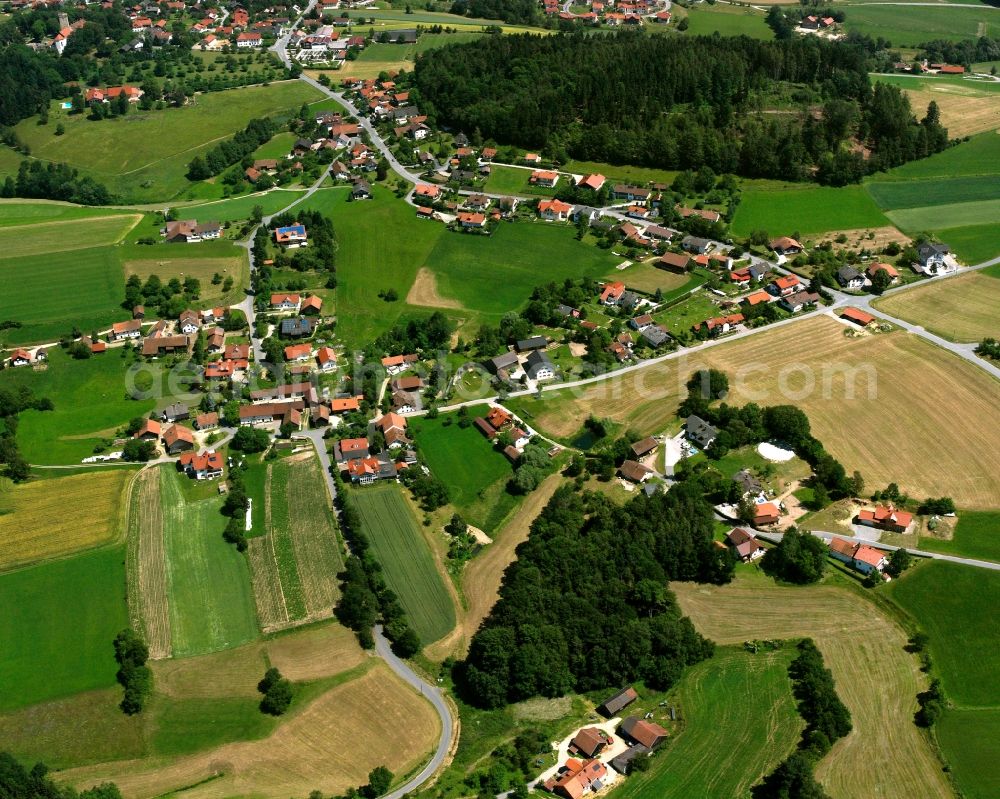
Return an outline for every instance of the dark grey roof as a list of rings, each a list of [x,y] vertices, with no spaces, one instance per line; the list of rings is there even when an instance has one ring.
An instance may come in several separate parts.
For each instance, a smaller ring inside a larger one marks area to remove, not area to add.
[[[641,755],[648,756],[651,750],[640,744],[635,744],[611,760],[610,765],[619,773],[624,775],[628,773],[628,766],[630,761]],[[651,488],[655,489],[656,485],[646,485],[647,492]]]
[[[688,437],[704,446],[708,446],[711,441],[718,435],[718,429],[696,415],[690,415],[685,422],[685,427]]]
[[[572,315],[574,308],[564,304],[560,304],[555,307],[554,311],[559,315],[566,317]]]
[[[923,260],[934,255],[946,255],[950,253],[950,247],[944,243],[925,242],[918,247],[918,254]]]
[[[762,489],[762,485],[759,480],[746,469],[744,469],[733,475],[732,480],[740,485],[745,493],[759,493]]]
[[[682,246],[686,249],[695,249],[699,250],[706,249],[711,244],[710,240],[689,235],[684,237],[682,241]]]
[[[490,359],[485,362],[486,368],[495,374],[502,369],[506,369],[512,366],[517,365],[518,361],[517,354],[513,352],[508,352]]]
[[[641,301],[641,297],[633,292],[629,291],[625,291],[619,299],[619,305],[620,305],[628,309],[635,309]]]
[[[280,328],[281,335],[292,336],[309,335],[312,331],[312,320],[303,317],[282,320]]]
[[[640,330],[640,335],[649,343],[654,346],[659,346],[669,339],[669,334],[660,327],[653,325]]]
[[[754,279],[758,279],[766,275],[770,272],[771,268],[769,264],[761,262],[751,264],[749,271],[751,275]]]
[[[528,356],[526,360],[527,372],[530,377],[534,377],[541,369],[550,369],[554,371],[555,367],[546,354],[540,350],[534,350]]]
[[[844,265],[839,268],[837,272],[837,277],[840,282],[846,283],[861,277],[861,273],[856,269],[849,265]]]
[[[548,345],[548,340],[543,336],[535,336],[530,338],[517,341],[515,347],[517,351],[522,352],[530,350],[542,349]]]

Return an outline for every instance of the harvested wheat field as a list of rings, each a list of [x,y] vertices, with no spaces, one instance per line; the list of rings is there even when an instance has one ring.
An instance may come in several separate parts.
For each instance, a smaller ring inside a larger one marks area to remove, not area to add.
[[[913,722],[917,693],[927,686],[916,657],[905,652],[907,637],[903,630],[863,597],[846,588],[825,585],[806,587],[779,587],[766,578],[744,577],[722,587],[677,582],[671,585],[682,608],[702,634],[721,644],[736,644],[754,638],[814,638],[834,676],[838,693],[851,712],[854,729],[817,765],[817,777],[834,799],[851,799],[859,795],[859,775],[874,775],[863,780],[865,795],[886,799],[920,797],[950,797],[954,795],[933,751]]]
[[[167,568],[160,489],[160,476],[157,469],[150,468],[140,472],[132,486],[130,501],[126,563],[129,615],[134,628],[142,631],[152,659],[156,660],[170,657],[172,651]]]
[[[931,89],[904,89],[913,109],[925,110],[931,102],[936,102],[940,112],[941,123],[948,129],[949,138],[955,139],[1000,128],[1000,94],[983,91],[974,86],[959,86],[943,83]]]
[[[12,485],[0,492],[0,538],[0,570],[35,561],[62,556],[117,540],[123,531],[125,522],[125,491],[127,483],[135,474],[134,470],[118,468]]]
[[[437,741],[441,725],[431,705],[381,663],[376,663],[362,676],[333,688],[283,722],[274,733],[262,740],[224,745],[197,755],[181,757],[169,762],[134,760],[70,770],[59,775],[63,781],[83,788],[108,779],[115,782],[127,799],[150,799],[184,789],[186,799],[220,799],[237,795],[273,799],[308,795],[313,789],[332,795],[365,783],[371,769],[382,764],[397,774],[404,774],[421,764]]]
[[[993,507],[1000,492],[1000,474],[995,468],[995,453],[1000,447],[1000,386],[988,374],[969,363],[903,331],[856,338],[845,337],[845,326],[825,314],[693,353],[570,392],[546,393],[542,401],[519,399],[516,409],[529,411],[528,420],[548,435],[571,437],[591,413],[626,425],[644,435],[680,429],[675,412],[687,378],[697,369],[711,367],[726,370],[731,381],[730,403],[794,404],[808,413],[813,432],[850,472],[858,468],[869,486],[880,487],[894,481],[913,497],[950,495],[959,507],[984,510]]]
[[[467,565],[461,579],[462,593],[466,601],[464,609],[460,611],[458,623],[450,634],[424,649],[424,654],[432,660],[442,660],[449,655],[463,657],[471,639],[496,602],[504,571],[515,558],[515,548],[527,539],[531,524],[551,498],[563,480],[561,474],[552,474],[547,477],[538,488],[529,495],[488,546]]]
[[[1000,322],[996,313],[1000,305],[1000,278],[974,272],[957,276],[945,281],[938,281],[880,299],[875,304],[876,308],[912,323],[922,325],[925,329],[949,340],[961,342],[978,342],[987,337],[1000,338]]]
[[[443,297],[438,291],[436,276],[428,267],[421,267],[416,276],[414,282],[407,295],[405,301],[407,305],[452,309],[461,309],[465,306],[456,300]]]
[[[156,692],[181,699],[238,696],[258,696],[256,685],[268,665],[276,665],[289,680],[308,681],[333,677],[360,665],[365,658],[353,632],[334,622],[293,631],[265,641],[257,641],[233,649],[192,658],[173,659],[153,664]]]

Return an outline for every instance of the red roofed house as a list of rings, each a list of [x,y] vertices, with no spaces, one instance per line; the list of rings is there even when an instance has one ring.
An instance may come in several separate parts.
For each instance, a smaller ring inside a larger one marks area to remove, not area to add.
[[[800,253],[803,249],[802,245],[796,240],[790,237],[785,236],[774,239],[770,243],[770,249],[779,255],[795,254]]]
[[[237,48],[248,48],[259,47],[262,43],[262,34],[255,32],[244,32],[239,34],[236,39],[236,44]]]
[[[199,430],[211,429],[217,427],[219,422],[219,416],[218,412],[208,412],[197,415],[195,419],[195,427]]]
[[[142,427],[134,434],[134,438],[149,441],[154,441],[158,440],[162,432],[161,424],[157,421],[152,419],[145,419]]]
[[[369,441],[365,438],[353,438],[351,439],[344,439],[334,444],[334,452],[335,460],[341,464],[351,460],[368,457],[369,453]]]
[[[800,279],[795,275],[787,275],[778,278],[768,287],[771,291],[779,296],[787,296],[793,293],[797,290],[801,283]]]
[[[668,732],[661,726],[655,723],[637,716],[630,716],[623,720],[618,731],[628,740],[652,750],[661,744],[668,736]]]
[[[540,216],[547,221],[563,221],[567,219],[569,214],[572,210],[572,206],[557,199],[551,200],[542,200],[539,204],[538,208]]]
[[[753,293],[743,298],[742,302],[751,307],[764,303],[770,302],[773,298],[767,291],[761,290]]]
[[[291,345],[284,348],[284,354],[286,361],[292,362],[309,360],[312,356],[312,348],[310,344],[307,343],[303,344]]]
[[[358,397],[348,397],[346,398],[334,398],[330,400],[330,406],[331,412],[336,414],[350,412],[354,412],[360,410],[360,401]]]
[[[32,356],[30,352],[22,348],[17,348],[12,354],[10,358],[10,364],[15,367],[29,365],[32,361]]]
[[[700,332],[704,324],[708,335],[715,336],[730,332],[734,326],[744,321],[744,315],[740,313],[711,318],[701,323],[697,323],[691,327],[696,333]]]
[[[162,437],[165,448],[168,454],[175,454],[182,451],[192,449],[195,444],[193,433],[188,429],[178,424],[174,424],[165,431]]]
[[[330,371],[336,367],[336,355],[333,349],[329,347],[321,347],[316,354],[317,363],[321,371]]]
[[[868,575],[873,571],[882,571],[887,561],[884,553],[865,544],[857,544],[834,536],[829,543],[829,550],[832,557],[851,566],[858,571]]]
[[[178,468],[183,470],[191,477],[198,480],[211,479],[223,476],[224,460],[221,453],[217,451],[208,451],[197,455],[192,452],[186,452],[181,455],[178,461]]]
[[[471,229],[476,229],[485,227],[486,223],[486,218],[484,214],[479,212],[459,212],[457,216],[458,221],[461,227]]]
[[[574,759],[569,759],[560,774],[546,781],[545,788],[554,794],[569,799],[578,799],[588,792],[600,790],[603,786],[601,781],[607,776],[607,770],[604,764],[597,760],[589,760],[584,762]]]
[[[727,543],[733,548],[737,556],[744,562],[751,562],[762,556],[765,550],[751,533],[742,528],[734,528],[727,534],[726,539]]]
[[[753,525],[757,527],[776,523],[780,518],[780,510],[774,503],[768,502],[755,505],[755,515],[753,521]]]
[[[434,185],[418,184],[414,190],[414,196],[418,197],[422,197],[430,199],[437,199],[440,195],[440,187]]]
[[[877,262],[870,265],[866,271],[869,278],[873,279],[878,272],[883,271],[891,278],[892,282],[896,282],[899,278],[899,272],[890,264],[879,262]]]
[[[602,188],[606,181],[605,175],[597,174],[590,174],[580,178],[577,182],[577,187],[590,189],[594,191],[598,191]]]
[[[537,170],[530,175],[529,183],[533,185],[552,188],[556,186],[559,178],[559,174],[553,171]]]
[[[286,311],[287,310],[298,310],[300,306],[301,300],[300,295],[296,294],[272,294],[270,304],[272,310]]]
[[[318,313],[321,311],[323,302],[321,298],[315,295],[313,295],[302,300],[300,310],[302,314]]]
[[[625,291],[625,284],[621,282],[609,282],[604,285],[600,298],[601,304],[611,306],[617,303]]]
[[[841,311],[840,316],[842,318],[864,327],[875,321],[875,317],[868,313],[852,307],[848,307]]]
[[[601,729],[594,727],[590,727],[581,729],[572,740],[569,745],[570,751],[588,758],[596,757],[607,746],[607,736]]]
[[[389,448],[398,448],[409,442],[406,434],[407,422],[405,418],[398,414],[393,412],[389,412],[381,417],[381,419],[376,423],[383,433],[386,443]]]
[[[874,510],[861,510],[858,514],[855,521],[859,524],[892,532],[904,533],[910,525],[913,519],[913,514],[898,510],[891,505],[885,506],[878,505]]]
[[[129,339],[136,339],[141,337],[141,319],[134,319],[126,322],[119,322],[112,325],[110,337],[113,341],[117,341]]]

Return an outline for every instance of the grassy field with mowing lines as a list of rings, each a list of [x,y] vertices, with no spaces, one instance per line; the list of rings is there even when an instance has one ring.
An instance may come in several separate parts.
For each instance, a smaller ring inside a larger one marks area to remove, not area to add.
[[[924,42],[936,39],[960,40],[993,35],[1000,24],[1000,16],[985,6],[981,8],[912,6],[903,13],[892,5],[852,5],[846,13],[845,27],[850,31],[887,39],[896,47],[915,47]]]
[[[54,480],[35,481],[14,485],[0,478],[0,540],[4,541],[0,553],[0,570],[45,559],[62,556],[117,540],[123,534],[125,510],[123,505],[125,486],[135,473],[132,469],[115,468],[62,477]],[[67,515],[66,508],[73,508],[73,513]]]
[[[1000,561],[1000,513],[995,511],[973,512],[962,511],[951,540],[943,540],[929,536],[921,536],[919,543],[921,549],[978,559]]]
[[[155,660],[169,657],[172,650],[167,572],[162,505],[160,486],[161,477],[157,468],[149,468],[140,473],[132,487],[129,512],[127,550],[128,604],[132,628],[143,633],[151,657]]]
[[[584,175],[594,173],[602,174],[613,183],[628,183],[642,185],[649,183],[658,183],[671,184],[677,175],[677,171],[658,169],[628,165],[615,165],[599,162],[571,160],[564,165],[563,170],[571,173]]]
[[[50,563],[0,575],[0,606],[5,609],[0,619],[0,685],[6,686],[0,694],[0,710],[8,710],[85,691],[114,685],[116,670],[112,642],[115,635],[128,624],[125,592],[124,547],[107,548]]]
[[[0,318],[22,322],[19,329],[0,331],[0,342],[9,341],[20,343],[47,343],[69,333],[75,324],[83,330],[106,329],[114,322],[128,317],[120,305],[124,295],[124,280],[115,249],[108,247],[96,248],[25,257],[0,259],[0,277],[5,285],[16,285],[20,290],[0,292]]]
[[[432,420],[416,418],[411,421],[410,429],[432,473],[449,487],[451,502],[469,523],[481,528],[485,524],[489,509],[482,509],[481,513],[473,512],[482,494],[491,485],[502,481],[505,485],[512,475],[512,470],[506,458],[492,446],[474,426],[460,427],[452,413]],[[485,414],[487,406],[470,407],[470,418]]]
[[[858,339],[845,338],[843,326],[827,317],[818,317],[717,347],[570,392],[546,392],[542,401],[520,397],[516,407],[530,415],[524,418],[550,436],[569,438],[590,413],[629,426],[644,435],[680,429],[675,412],[689,375],[699,368],[713,367],[727,371],[734,387],[728,401],[738,405],[751,400],[763,405],[794,403],[809,415],[813,432],[849,471],[860,470],[869,486],[883,486],[895,481],[911,496],[951,495],[959,507],[975,510],[995,509],[1000,482],[990,455],[1000,447],[1000,399],[993,379],[975,366],[943,352],[917,337],[901,332]],[[851,435],[844,435],[844,418],[851,418]],[[928,469],[926,452],[935,452],[935,464]],[[943,407],[950,424],[939,424]]]
[[[21,140],[29,144],[34,157],[68,164],[105,183],[112,192],[123,195],[130,203],[172,199],[191,185],[185,176],[187,165],[195,155],[206,151],[219,141],[232,136],[252,118],[297,111],[301,104],[319,98],[317,90],[300,81],[282,81],[270,84],[202,94],[192,103],[182,108],[143,112],[131,112],[125,117],[94,122],[81,115],[69,115],[54,104],[48,126],[39,126],[34,118],[23,121],[16,129]],[[65,135],[56,137],[54,132],[57,122],[65,125]],[[115,147],[105,146],[108,141],[115,141]]]
[[[398,486],[388,485],[365,487],[350,494],[360,514],[364,533],[369,538],[373,550],[383,569],[387,583],[397,595],[408,616],[411,625],[424,643],[430,643],[444,636],[454,627],[456,619],[452,601],[442,581],[427,543]]]
[[[608,279],[620,280],[625,281],[628,287],[642,291],[653,293],[658,289],[666,294],[688,286],[693,287],[693,282],[690,275],[682,275],[658,268],[650,262],[633,264],[624,270],[612,269],[604,277]]]
[[[347,788],[365,783],[370,769],[383,764],[400,776],[423,764],[441,729],[431,705],[380,663],[375,663],[351,680],[352,672],[332,682],[333,686],[312,700],[292,709],[266,738],[229,743],[165,762],[156,758],[90,766],[60,773],[60,780],[82,788],[107,780],[114,781],[126,796],[143,799],[181,792],[191,799],[217,799],[250,794],[261,799],[284,799],[320,789],[326,795],[343,793]],[[197,705],[190,706],[188,716],[206,718]],[[203,726],[195,729],[208,740],[211,730]],[[241,712],[234,709],[229,718],[238,725]],[[256,671],[253,684],[263,671]]]
[[[86,219],[38,223],[27,225],[0,227],[0,249],[3,259],[47,255],[54,252],[76,251],[120,242],[141,219],[139,214],[125,215],[120,214]]]
[[[115,215],[134,216],[134,212],[122,209],[80,206],[57,201],[20,199],[0,199],[0,227],[31,225],[42,223],[62,222],[96,218],[104,218]]]
[[[966,226],[939,230],[935,233],[941,240],[947,242],[956,256],[966,264],[977,264],[990,259],[1000,254],[1000,222],[991,224]]]
[[[752,182],[745,182],[745,189],[732,223],[732,231],[735,236],[745,236],[756,230],[766,230],[770,236],[789,235],[797,231],[803,238],[829,231],[862,228],[876,228],[888,224],[886,218],[861,185],[853,185],[840,188],[803,186],[795,184],[755,187]]]
[[[881,208],[891,210],[924,207],[932,205],[988,200],[1000,197],[1000,175],[983,175],[972,177],[941,178],[903,181],[873,181],[865,184],[865,188]]]
[[[901,209],[887,212],[888,217],[902,230],[909,233],[973,225],[994,224],[1000,216],[1000,198],[997,199]]]
[[[182,281],[188,276],[200,280],[200,293],[197,302],[200,306],[219,304],[228,306],[242,300],[249,282],[249,265],[245,250],[228,241],[211,241],[192,246],[167,244],[151,247],[139,245],[127,245],[122,248],[121,257],[126,278],[134,274],[144,281],[152,274],[158,275],[164,283],[175,276]],[[223,279],[233,278],[233,286],[228,292],[224,292],[222,283],[213,286],[212,279],[217,272]]]
[[[976,176],[1000,174],[1000,136],[996,133],[984,133],[930,157],[910,162],[878,176],[878,180],[887,179],[905,180],[914,178]]]
[[[168,570],[172,648],[175,656],[202,654],[246,643],[257,636],[257,623],[247,565],[244,556],[221,538],[225,520],[219,512],[221,501],[215,498],[185,503],[179,483],[182,478],[171,465],[160,466],[162,508]]]
[[[178,218],[193,218],[199,222],[214,221],[224,222],[248,219],[254,207],[258,205],[262,208],[264,215],[272,214],[292,203],[306,192],[299,190],[276,188],[267,192],[251,194],[240,197],[199,204],[179,206],[175,208]]]
[[[36,396],[50,398],[56,407],[51,411],[26,410],[19,415],[17,438],[23,457],[33,464],[74,464],[92,454],[95,443],[114,432],[115,428],[133,417],[147,414],[154,406],[154,400],[124,400],[126,385],[125,365],[118,352],[113,351],[82,361],[74,360],[56,346],[49,351],[47,368],[39,372],[26,368],[0,371],[0,388],[31,387]]]
[[[688,35],[711,35],[717,33],[722,36],[735,36],[744,35],[752,38],[765,39],[774,39],[774,34],[766,24],[764,14],[753,9],[715,4],[690,9],[686,12],[689,23]]]
[[[838,695],[851,712],[854,730],[817,764],[816,776],[833,799],[856,797],[858,773],[878,774],[879,795],[887,799],[953,795],[936,755],[911,719],[917,707],[916,694],[926,686],[927,677],[920,672],[918,659],[904,650],[908,638],[901,628],[861,595],[846,587],[833,585],[798,587],[778,586],[766,577],[742,573],[730,585],[717,587],[687,583],[671,583],[683,612],[690,617],[698,631],[720,644],[740,644],[749,639],[813,637],[833,675]]]
[[[1000,323],[996,312],[1000,304],[1000,278],[984,274],[983,271],[958,275],[945,281],[931,283],[882,298],[874,306],[893,316],[918,324],[948,340],[963,342],[978,342],[987,337],[1000,337]]]
[[[669,701],[679,706],[684,722],[681,731],[661,748],[647,773],[631,776],[615,794],[625,799],[666,799],[698,796],[739,797],[748,795],[749,788],[770,771],[795,748],[803,723],[797,712],[787,669],[795,650],[787,645],[783,650],[753,655],[741,650],[722,649],[711,659],[686,670]]]

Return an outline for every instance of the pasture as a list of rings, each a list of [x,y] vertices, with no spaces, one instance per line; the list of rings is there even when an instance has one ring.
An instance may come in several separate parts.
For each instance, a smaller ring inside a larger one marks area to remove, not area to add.
[[[969,799],[992,799],[1000,794],[1000,770],[997,765],[1000,760],[1000,709],[980,709],[968,710],[948,709],[936,725],[936,736],[939,744],[947,757],[952,774],[963,796]]]
[[[304,103],[317,99],[320,93],[301,81],[281,81],[275,83],[201,94],[185,107],[154,111],[132,111],[124,117],[93,122],[84,115],[71,115],[59,109],[58,103],[53,103],[49,125],[38,126],[34,117],[16,126],[19,137],[30,146],[34,157],[68,164],[106,184],[110,190],[134,203],[175,198],[191,185],[185,175],[190,159],[243,128],[250,119],[296,110]],[[55,126],[60,123],[65,127],[65,135],[54,136]],[[115,147],[105,146],[108,141],[115,141]]]
[[[131,468],[114,468],[52,479],[11,485],[0,479],[0,540],[4,541],[0,553],[0,571],[19,565],[45,559],[59,557],[112,542],[121,537],[124,527],[124,501],[125,486],[135,473]],[[64,512],[69,506],[75,510],[71,515]]]
[[[308,794],[314,788],[330,796],[365,783],[370,769],[384,764],[397,774],[405,774],[422,765],[438,737],[440,726],[431,705],[381,663],[374,663],[358,677],[349,672],[331,682],[308,686],[310,697],[273,725],[273,731],[259,739],[222,743],[208,725],[214,718],[200,702],[190,703],[186,711],[186,723],[205,741],[220,744],[196,753],[180,755],[166,762],[161,758],[107,763],[61,772],[60,781],[83,788],[106,780],[114,781],[126,796],[143,799],[181,792],[192,799],[222,799],[240,794],[269,799]],[[226,716],[233,732],[240,732],[239,719],[251,717],[228,699]],[[159,740],[180,749],[184,744],[176,735]],[[254,670],[251,686],[260,678],[263,663]],[[260,717],[254,698],[246,700]],[[251,732],[262,731],[258,719]]]
[[[471,42],[481,37],[481,33],[470,30],[464,30],[451,33],[423,33],[415,44],[372,43],[359,53],[356,60],[343,67],[341,71],[347,71],[353,77],[361,79],[375,78],[382,72],[412,70],[416,56],[429,50],[449,44]]]
[[[794,655],[794,648],[790,644],[781,650],[751,654],[739,649],[720,649],[713,658],[687,669],[667,702],[678,707],[683,721],[679,732],[661,748],[647,773],[632,775],[615,794],[625,799],[664,799],[694,797],[735,797],[748,795],[749,788],[794,750],[804,724],[797,712],[787,668]]]
[[[364,487],[351,493],[351,499],[360,514],[363,531],[370,541],[374,553],[381,564],[389,587],[397,594],[413,628],[423,643],[431,643],[445,635],[454,627],[456,619],[453,603],[435,563],[433,556],[414,515],[396,485]]]
[[[649,183],[656,183],[671,184],[677,175],[677,171],[665,170],[629,165],[616,165],[600,162],[572,160],[566,163],[563,169],[569,173],[584,175],[594,173],[602,174],[612,183],[628,183],[643,186]]]
[[[623,270],[614,268],[602,277],[611,280],[623,280],[629,288],[653,294],[658,290],[662,291],[665,295],[684,288],[693,288],[694,282],[691,275],[684,275],[657,268],[652,262],[635,263]]]
[[[996,133],[983,133],[953,147],[924,159],[915,160],[880,175],[878,179],[904,179],[939,177],[950,178],[965,176],[1000,175],[1000,136]]]
[[[561,174],[556,188],[538,187],[528,183],[533,170],[521,167],[496,164],[491,167],[491,172],[484,185],[484,191],[494,194],[509,194],[520,195],[529,194],[541,196],[554,196],[557,189],[571,180],[566,174]]]
[[[590,413],[629,426],[645,436],[677,427],[675,413],[689,375],[700,368],[711,367],[727,370],[731,384],[730,403],[795,404],[809,415],[813,432],[849,472],[859,469],[870,487],[896,482],[912,497],[951,495],[959,507],[975,510],[994,509],[1000,486],[1000,475],[995,475],[990,454],[1000,447],[1000,400],[993,379],[975,366],[948,354],[917,337],[901,332],[855,339],[846,337],[842,324],[822,316],[763,332],[747,339],[686,353],[657,365],[569,391],[546,392],[541,400],[518,397],[518,408],[527,412],[526,420],[552,437],[570,438]],[[949,425],[940,425],[941,408],[947,408]],[[851,435],[844,435],[844,418],[851,418]],[[928,468],[927,452],[934,452],[934,463]]]
[[[919,286],[881,298],[875,303],[875,307],[893,316],[921,325],[930,331],[948,340],[962,342],[978,342],[987,336],[1000,337],[1000,323],[997,319],[996,310],[1000,305],[1000,277],[993,277],[980,271],[958,275],[947,280]]]
[[[905,232],[913,234],[923,231],[978,225],[995,224],[1000,215],[1000,197],[989,200],[945,204],[887,211],[887,215],[895,225]]]
[[[889,586],[889,596],[915,619],[920,628],[928,634],[935,673],[941,680],[950,701],[960,708],[1000,707],[1000,686],[993,677],[997,672],[1000,647],[1000,632],[994,614],[983,611],[1000,601],[1000,573],[941,561],[931,561],[922,564]]]
[[[373,189],[373,198],[370,202],[348,203],[348,191],[342,188],[323,190],[311,197],[306,207],[322,211],[333,219],[339,246],[337,258],[338,306],[350,310],[338,316],[338,335],[349,349],[366,345],[391,326],[405,309],[402,303],[386,303],[377,296],[380,291],[394,286],[402,297],[412,284],[419,268],[425,261],[444,230],[441,225],[416,218],[414,209],[377,184]],[[391,231],[391,235],[372,235],[372,230]]]
[[[268,632],[293,624],[330,617],[338,595],[336,576],[344,566],[331,511],[324,501],[326,489],[315,458],[298,456],[295,460],[285,459],[266,466],[263,505],[265,535],[251,538],[248,556],[259,622],[263,631]]]
[[[152,274],[158,275],[164,283],[175,276],[182,281],[189,276],[200,281],[199,306],[209,306],[217,303],[228,306],[241,300],[249,283],[249,264],[244,250],[227,241],[212,241],[195,245],[173,244],[163,244],[152,247],[140,245],[127,245],[122,252],[123,269],[126,278],[136,274],[143,282]],[[224,292],[222,283],[213,286],[212,281],[214,274],[233,279],[233,286],[228,292]]]
[[[846,12],[845,28],[849,31],[887,39],[895,47],[915,47],[924,42],[937,39],[962,40],[994,35],[1000,26],[1000,17],[990,7],[974,8],[947,6],[915,6],[906,9],[905,14],[890,5],[871,4],[867,5],[852,5]]]
[[[257,637],[257,624],[246,558],[221,537],[226,518],[219,513],[221,500],[214,498],[191,502],[185,501],[180,486],[181,477],[171,465],[160,466],[160,486],[170,611],[170,624],[173,654],[178,657],[211,652],[245,643]]]
[[[128,624],[125,596],[124,548],[116,547],[101,549],[69,558],[0,575],[0,606],[5,609],[0,618],[0,686],[0,710],[9,710],[81,692],[114,685],[116,670],[112,642],[116,634]]]
[[[133,212],[121,209],[81,206],[59,201],[23,199],[5,199],[0,199],[0,227],[31,225],[42,223],[64,222],[95,218],[105,218],[116,215],[134,216]]]
[[[491,527],[489,523],[497,505],[509,512],[515,501],[503,488],[512,475],[511,463],[471,424],[461,428],[454,414],[446,414],[435,419],[415,418],[408,425],[431,472],[448,486],[451,503],[466,521],[490,533]],[[469,419],[486,413],[487,405],[471,407]],[[499,492],[486,492],[497,484],[501,487]]]
[[[686,12],[689,24],[688,35],[703,35],[738,36],[742,35],[759,39],[774,39],[774,34],[766,23],[764,14],[755,9],[716,4],[691,8]]]
[[[885,217],[861,185],[853,185],[840,188],[744,181],[742,197],[731,225],[733,234],[739,237],[746,236],[756,230],[766,230],[771,237],[797,234],[806,238],[829,231],[863,228],[878,228],[888,224]]]
[[[154,406],[153,400],[132,400],[124,398],[127,383],[125,363],[115,350],[84,360],[74,360],[57,346],[49,350],[47,368],[38,371],[28,368],[0,370],[0,388],[27,386],[39,397],[48,397],[55,404],[52,411],[25,410],[19,416],[17,438],[23,457],[33,464],[74,464],[92,454],[95,443],[114,434],[116,428],[134,417],[147,414]]]
[[[443,296],[453,298],[469,310],[498,319],[504,313],[525,303],[536,286],[549,281],[560,282],[567,278],[598,277],[606,274],[622,261],[619,257],[576,240],[573,229],[566,226],[538,222],[503,224],[489,237],[445,232],[426,259],[426,264],[436,275],[438,289]]]
[[[141,219],[139,214],[125,215],[120,214],[86,219],[34,223],[29,225],[19,225],[0,227],[0,251],[4,260],[8,259],[47,255],[58,252],[81,250],[119,243]]]
[[[0,339],[20,343],[49,343],[68,333],[77,325],[83,330],[104,329],[127,315],[120,307],[124,294],[124,280],[115,249],[107,246],[14,258],[0,258],[0,279],[5,285],[18,287],[17,291],[0,291],[0,319],[19,321],[23,327],[0,332]]]
[[[858,592],[833,585],[787,587],[774,584],[770,579],[742,572],[730,585],[720,587],[687,583],[671,583],[681,608],[701,633],[722,645],[739,644],[754,638],[813,638],[833,675],[838,695],[851,712],[854,730],[818,763],[815,775],[832,798],[847,799],[857,795],[857,775],[863,772],[878,776],[879,795],[887,799],[954,795],[930,744],[913,723],[917,693],[926,686],[927,678],[920,670],[918,659],[904,650],[907,638],[903,630]]]
[[[255,206],[260,206],[265,216],[275,213],[290,204],[303,195],[305,191],[280,188],[275,188],[265,192],[254,193],[239,197],[209,202],[175,207],[175,212],[178,218],[192,218],[200,222],[212,221],[229,222],[249,219]]]
[[[1000,175],[982,175],[950,178],[916,179],[904,181],[872,181],[865,184],[865,188],[881,208],[894,210],[996,199],[1000,197]]]
[[[965,226],[943,229],[935,232],[938,237],[949,244],[954,254],[962,261],[967,264],[977,264],[990,259],[1000,254],[1000,223],[995,222],[990,224]]]

